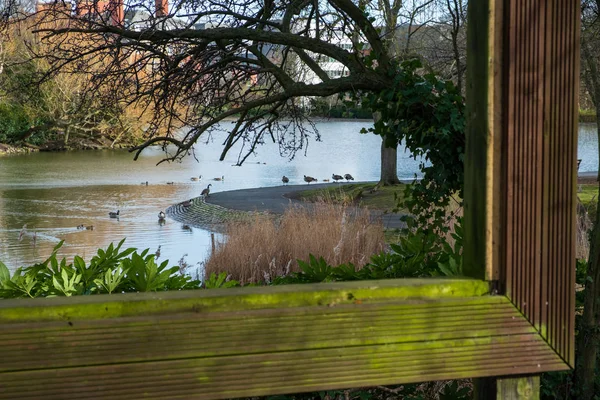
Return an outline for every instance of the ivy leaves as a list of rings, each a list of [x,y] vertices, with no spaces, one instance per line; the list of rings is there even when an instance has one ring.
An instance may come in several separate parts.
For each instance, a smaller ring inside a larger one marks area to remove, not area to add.
[[[414,59],[403,62],[395,68],[394,85],[385,91],[363,93],[359,98],[363,106],[369,108],[380,116],[372,128],[362,131],[369,132],[382,136],[389,147],[395,147],[402,142],[415,158],[421,157],[425,160],[420,167],[423,177],[422,185],[436,191],[439,196],[446,197],[456,192],[461,192],[463,183],[463,167],[465,116],[464,99],[452,81],[444,81],[432,74],[421,74],[421,64],[419,60]]]

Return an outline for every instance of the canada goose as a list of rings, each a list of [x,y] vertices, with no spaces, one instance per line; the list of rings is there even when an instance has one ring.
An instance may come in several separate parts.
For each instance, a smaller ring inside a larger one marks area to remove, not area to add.
[[[285,185],[289,183],[289,178],[284,175],[282,178],[282,183]]]
[[[192,200],[187,200],[180,203],[181,206],[186,207],[190,207],[192,204]]]
[[[352,180],[353,180],[355,179],[351,176],[353,175],[347,174],[344,175],[344,176],[347,181]]]
[[[84,230],[85,228],[86,227],[82,224],[81,224],[77,226],[77,229],[80,230]]]
[[[90,226],[86,226],[85,229],[88,230],[94,230],[94,226],[92,225]]]
[[[191,181],[199,181],[199,178],[197,177],[191,177]]]
[[[160,257],[161,253],[161,245],[159,245],[158,248],[155,253],[155,258],[158,259]]]
[[[340,175],[334,174],[332,174],[332,179],[336,182],[340,180],[342,180],[345,178]]]
[[[166,182],[167,185],[174,185],[174,182],[170,181],[171,182]]]
[[[224,180],[224,176],[219,177],[221,178],[216,177],[218,178],[213,178],[214,181],[222,181]]]
[[[164,212],[162,211],[160,211],[158,215],[159,220],[161,220],[165,219],[166,216]]]
[[[203,190],[202,189],[201,196],[205,197],[209,197],[210,189],[211,184],[207,184],[209,185]]]
[[[141,182],[141,186],[142,185],[148,186],[148,181],[144,181],[146,182]]]
[[[311,182],[316,181],[318,180],[313,177],[304,175],[304,181],[308,183],[309,185],[310,183]]]
[[[110,218],[118,218],[120,215],[120,210],[115,211],[117,212],[110,212],[108,213]]]

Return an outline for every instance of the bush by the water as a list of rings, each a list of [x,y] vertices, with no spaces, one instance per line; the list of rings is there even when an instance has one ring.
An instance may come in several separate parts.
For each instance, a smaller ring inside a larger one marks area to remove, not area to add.
[[[233,279],[239,281],[243,284],[269,281],[277,277],[301,271],[296,260],[308,260],[310,254],[315,254],[324,258],[327,263],[334,265],[351,263],[361,267],[369,262],[370,257],[383,251],[385,244],[382,222],[373,222],[368,211],[355,209],[339,205],[318,203],[309,208],[293,207],[287,210],[279,220],[274,220],[267,217],[258,217],[251,223],[230,224],[227,229],[227,240],[218,244],[215,252],[206,263],[206,274],[225,272]]]

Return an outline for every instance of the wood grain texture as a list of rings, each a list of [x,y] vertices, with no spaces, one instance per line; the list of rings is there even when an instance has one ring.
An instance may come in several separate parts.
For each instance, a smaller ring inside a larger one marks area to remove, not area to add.
[[[11,320],[0,325],[0,399],[62,399],[74,396],[81,398],[227,398],[433,380],[527,373],[565,369],[565,364],[547,345],[534,328],[504,296],[453,297],[442,299],[419,297],[402,299],[365,295],[365,301],[355,297],[350,302],[258,308],[247,302],[236,311],[193,308],[134,316],[128,315],[89,319],[78,317]],[[211,295],[212,301],[221,296],[232,301],[227,289]],[[51,315],[57,315],[50,305],[42,307]],[[74,299],[59,299],[61,304],[78,301]],[[341,284],[338,289],[346,295],[347,285]],[[312,285],[314,293],[323,293],[317,285]],[[148,304],[170,301],[157,298]],[[262,296],[269,296],[269,290],[262,289]],[[288,297],[294,297],[294,291],[286,291]],[[371,285],[371,292],[381,290]]]
[[[470,297],[483,295],[489,293],[489,285],[485,282],[472,279],[443,279],[400,279],[376,281],[364,281],[238,288],[185,291],[142,293],[27,299],[13,299],[0,301],[0,323],[49,320],[67,321],[71,319],[99,319],[132,316],[171,314],[182,311],[209,312],[277,308],[281,309],[306,306],[352,304],[357,301],[368,303],[386,302],[390,300],[417,299],[441,300],[456,297]]]
[[[504,195],[498,199],[506,204],[504,218],[499,222],[505,227],[504,248],[505,261],[504,280],[506,294],[531,322],[552,347],[573,366],[574,359],[575,198],[577,135],[577,110],[579,67],[579,2],[575,0],[511,0],[505,2],[505,40],[503,88],[504,130]]]

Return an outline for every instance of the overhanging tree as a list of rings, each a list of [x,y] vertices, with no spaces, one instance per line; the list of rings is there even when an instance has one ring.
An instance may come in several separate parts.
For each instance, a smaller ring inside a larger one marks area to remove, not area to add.
[[[305,0],[263,1],[242,1],[222,0],[207,2],[184,0],[176,3],[170,13],[157,13],[146,3],[125,3],[127,15],[136,10],[143,18],[121,20],[120,1],[115,1],[106,6],[100,2],[80,4],[76,14],[57,3],[44,12],[36,32],[49,51],[36,53],[52,65],[50,73],[86,74],[89,78],[86,93],[98,97],[100,85],[113,88],[113,93],[104,93],[109,102],[116,98],[147,107],[154,117],[146,132],[146,142],[134,149],[136,156],[149,145],[162,144],[168,153],[164,160],[175,160],[193,152],[194,144],[220,130],[227,131],[221,159],[236,145],[242,145],[237,161],[240,165],[258,145],[268,140],[278,144],[282,155],[293,157],[298,150],[305,150],[311,136],[319,138],[315,126],[304,114],[306,98],[351,93],[378,93],[396,86],[399,64],[389,50],[388,32],[377,28],[377,18],[367,10],[367,5],[347,0],[309,1]],[[381,130],[375,131],[395,144],[402,138]],[[160,126],[173,127],[164,134],[158,134]],[[181,124],[190,127],[184,131],[177,129]]]

